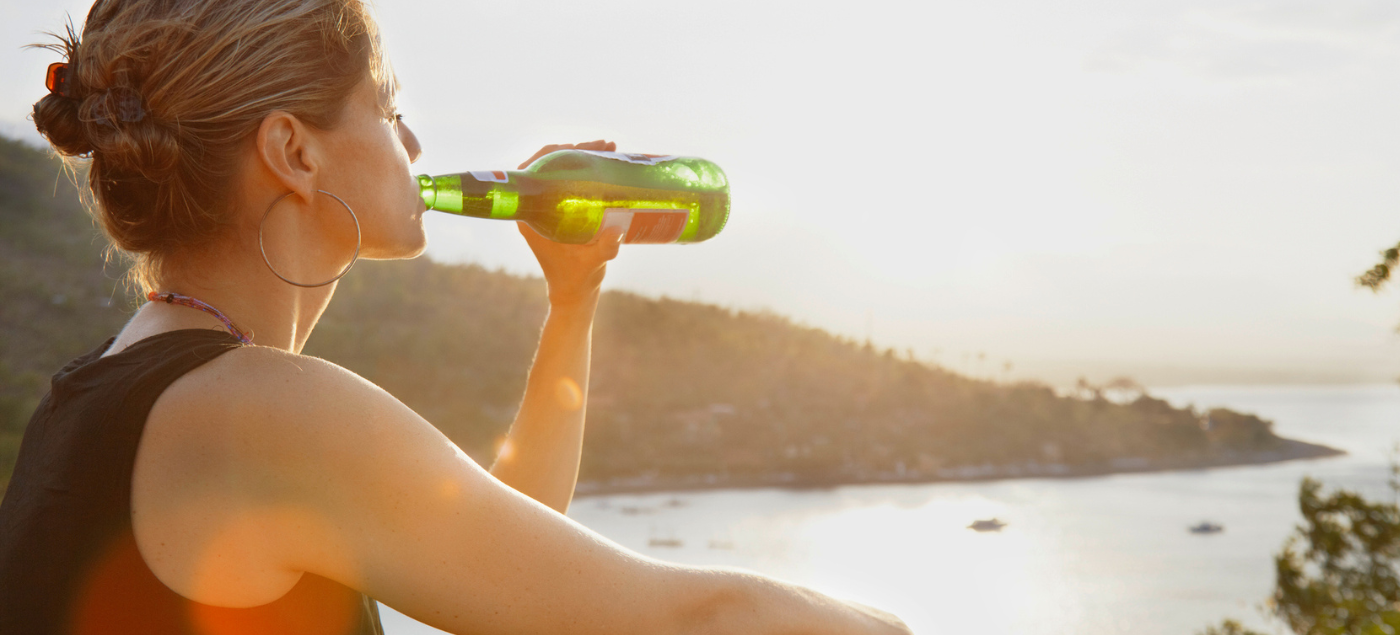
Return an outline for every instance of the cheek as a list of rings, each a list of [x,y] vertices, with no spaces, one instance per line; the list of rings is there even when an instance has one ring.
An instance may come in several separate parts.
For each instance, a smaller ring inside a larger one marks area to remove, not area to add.
[[[421,200],[403,148],[393,128],[378,122],[356,131],[349,138],[358,141],[337,149],[344,169],[338,171],[337,187],[343,188],[346,194],[337,193],[352,205],[361,227],[361,255],[370,258],[400,258],[415,255],[422,250],[425,240],[421,218]]]
[[[399,178],[392,179],[381,178],[375,181],[376,185],[367,187],[364,198],[367,208],[362,215],[363,247],[368,257],[395,258],[411,257],[418,254],[424,248],[426,240],[422,222],[421,201],[417,196],[416,188],[408,178],[399,174]]]
[[[411,214],[413,210],[407,205],[417,197],[416,185],[409,170],[409,165],[396,135],[380,138],[377,145],[368,156],[375,157],[365,172],[363,181],[365,188],[374,190],[367,193],[385,213],[394,215]]]

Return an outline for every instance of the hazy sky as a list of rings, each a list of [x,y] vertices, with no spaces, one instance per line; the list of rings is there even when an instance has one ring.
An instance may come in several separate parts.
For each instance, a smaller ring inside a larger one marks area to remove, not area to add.
[[[1374,296],[1351,282],[1400,236],[1400,5],[1382,0],[1237,1],[1233,0],[1007,0],[833,3],[740,1],[573,0],[554,2],[380,2],[377,9],[403,89],[403,112],[426,146],[421,171],[434,173],[512,167],[542,144],[608,138],[627,150],[703,156],[722,165],[732,181],[733,211],[725,233],[699,247],[630,246],[609,270],[610,287],[779,312],[808,324],[893,347],[960,369],[999,377],[1004,360],[1015,362],[1013,374],[1059,381],[1126,373],[1151,383],[1233,381],[1389,381],[1400,373],[1400,292]],[[53,54],[18,48],[62,24],[64,5],[80,21],[89,3],[0,2],[0,132],[34,134],[26,117]],[[520,272],[535,271],[528,249],[508,224],[432,215],[430,255],[441,260],[469,260]]]

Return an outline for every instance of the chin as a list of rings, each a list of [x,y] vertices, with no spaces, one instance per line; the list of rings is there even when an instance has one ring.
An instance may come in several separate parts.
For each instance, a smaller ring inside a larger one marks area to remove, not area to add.
[[[387,244],[371,245],[362,246],[361,257],[370,260],[385,260],[408,259],[416,258],[425,251],[427,244],[426,235],[419,226],[418,231]]]
[[[425,238],[416,245],[399,256],[400,259],[413,259],[423,254],[427,245]]]

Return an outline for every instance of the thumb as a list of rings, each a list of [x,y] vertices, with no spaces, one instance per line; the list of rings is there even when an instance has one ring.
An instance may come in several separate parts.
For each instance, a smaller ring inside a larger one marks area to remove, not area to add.
[[[620,244],[625,235],[625,230],[620,227],[612,226],[600,230],[588,244],[613,245]]]
[[[598,242],[601,251],[606,260],[611,260],[616,257],[626,234],[621,228],[614,227],[606,230],[599,235]]]

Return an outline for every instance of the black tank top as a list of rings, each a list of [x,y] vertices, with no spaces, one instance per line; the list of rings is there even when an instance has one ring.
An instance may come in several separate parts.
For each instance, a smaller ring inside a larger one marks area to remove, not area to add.
[[[109,357],[101,357],[113,340],[69,363],[53,377],[49,394],[41,401],[24,434],[13,476],[0,507],[0,633],[34,635],[80,634],[181,635],[285,634],[310,635],[383,635],[375,602],[352,589],[307,572],[283,598],[259,607],[236,609],[209,606],[185,599],[156,579],[137,550],[130,520],[131,481],[136,451],[149,413],[158,396],[181,375],[241,345],[232,335],[221,331],[194,329],[163,333],[144,339]]]

